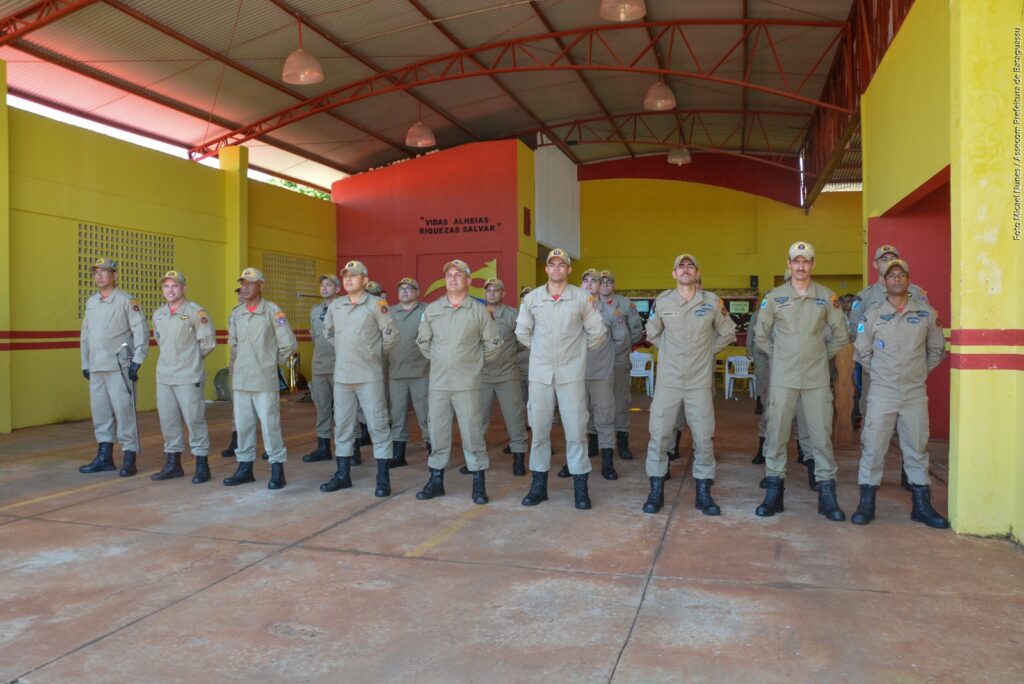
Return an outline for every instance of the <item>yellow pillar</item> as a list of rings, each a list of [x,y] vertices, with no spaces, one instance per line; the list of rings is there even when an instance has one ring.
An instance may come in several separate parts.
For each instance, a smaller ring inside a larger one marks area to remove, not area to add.
[[[0,385],[0,433],[9,433],[12,427],[11,351],[1,348],[8,343],[7,335],[12,329],[11,303],[10,298],[11,285],[10,268],[11,235],[10,192],[9,116],[6,102],[7,92],[7,81],[6,62],[0,60],[0,334]]]
[[[951,0],[951,118],[952,342],[950,469],[950,515],[958,532],[986,535],[1007,535],[1024,540],[1024,313],[1024,242],[1021,237],[1024,187],[1024,34],[1020,1],[1000,0],[979,3],[971,0]]]
[[[225,275],[229,283],[233,283],[248,264],[248,149],[241,146],[223,148],[218,155],[224,185],[225,249]],[[226,312],[230,312],[237,304],[237,297],[232,286],[226,289]]]

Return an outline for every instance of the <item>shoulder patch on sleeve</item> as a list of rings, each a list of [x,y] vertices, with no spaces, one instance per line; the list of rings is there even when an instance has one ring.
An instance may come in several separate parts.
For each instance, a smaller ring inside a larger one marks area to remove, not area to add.
[[[141,311],[141,307],[139,303],[136,299],[131,299],[130,301],[130,305],[135,312],[139,312]]]
[[[841,305],[838,298],[834,293],[831,297],[831,301],[833,308],[839,309]]]
[[[389,308],[386,302],[382,299],[377,302],[379,308],[381,312],[385,314],[389,312]]]
[[[852,310],[856,310],[860,308],[861,303],[861,299],[857,296],[853,301],[851,307]]]
[[[283,327],[287,325],[287,320],[285,312],[281,311],[277,311],[274,315],[277,325]]]
[[[863,321],[863,320],[857,324],[857,332],[862,334],[865,330],[865,325]]]
[[[767,305],[767,297],[766,297],[762,299],[760,306],[761,309],[765,308]]]
[[[205,325],[209,323],[209,318],[208,313],[204,309],[200,308],[197,312],[197,316],[199,317],[200,323]]]

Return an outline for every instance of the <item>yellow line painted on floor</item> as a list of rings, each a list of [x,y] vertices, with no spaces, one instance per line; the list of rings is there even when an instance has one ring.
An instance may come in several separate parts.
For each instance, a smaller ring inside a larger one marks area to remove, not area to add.
[[[412,550],[402,555],[407,558],[416,558],[436,547],[453,536],[474,518],[479,516],[487,511],[487,505],[475,507],[462,514],[448,526],[422,543]]]
[[[70,488],[47,495],[21,501],[6,506],[0,507],[0,511],[4,511],[23,506],[65,496],[76,493],[107,487],[116,484],[125,482],[127,478],[119,478],[117,479],[80,487]],[[141,473],[135,477],[144,477],[160,471],[155,470],[147,473]]]

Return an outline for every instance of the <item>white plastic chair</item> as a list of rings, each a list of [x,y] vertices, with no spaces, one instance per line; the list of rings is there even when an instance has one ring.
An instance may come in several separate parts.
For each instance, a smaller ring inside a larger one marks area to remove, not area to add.
[[[631,378],[637,377],[646,379],[646,392],[648,396],[653,396],[654,374],[654,362],[653,355],[646,353],[634,351],[630,353],[631,368],[630,373]]]
[[[750,370],[751,358],[746,356],[731,356],[727,358],[725,366],[725,399],[733,398],[733,390],[734,380],[739,379],[746,379],[749,396],[753,399],[756,395],[756,377]]]

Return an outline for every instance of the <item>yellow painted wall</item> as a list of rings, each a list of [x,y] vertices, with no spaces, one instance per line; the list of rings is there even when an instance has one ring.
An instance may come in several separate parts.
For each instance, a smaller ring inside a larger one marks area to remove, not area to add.
[[[9,110],[10,200],[11,325],[13,331],[68,331],[80,329],[77,300],[78,277],[78,224],[85,223],[174,236],[177,267],[188,276],[188,296],[208,309],[219,330],[226,330],[227,304],[226,290],[233,289],[237,273],[225,273],[224,233],[225,193],[220,171],[18,110]],[[249,192],[250,249],[254,256],[267,249],[316,257],[328,272],[333,270],[336,238],[332,204],[255,182]],[[71,349],[0,352],[11,356],[13,403],[10,420],[14,428],[89,417],[87,385],[80,372],[80,351]],[[154,408],[154,373],[158,352],[154,347],[141,371],[139,410]],[[226,364],[226,355],[220,351],[207,359],[208,397],[213,397],[212,376]],[[303,354],[308,373],[310,353]]]
[[[808,214],[800,209],[754,195],[720,187],[680,181],[636,179],[582,181],[580,195],[582,257],[573,269],[576,276],[589,267],[613,269],[619,290],[666,289],[672,286],[671,272],[674,255],[685,252],[693,253],[700,262],[702,279],[707,289],[749,288],[750,275],[758,275],[760,290],[770,289],[786,267],[788,247],[797,240],[807,240],[815,246],[817,256],[814,276],[840,293],[856,292],[861,288],[860,247],[861,202],[860,193],[824,193]]]

